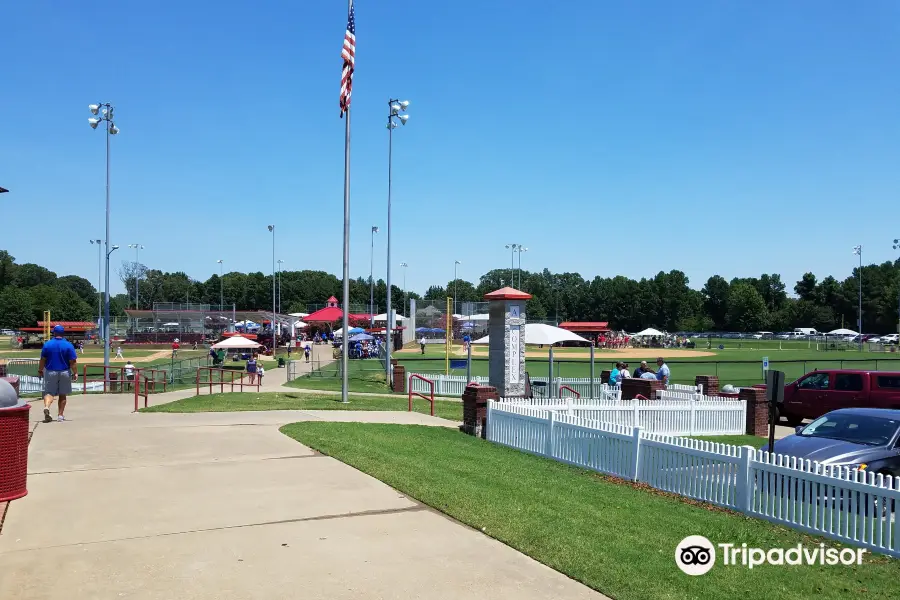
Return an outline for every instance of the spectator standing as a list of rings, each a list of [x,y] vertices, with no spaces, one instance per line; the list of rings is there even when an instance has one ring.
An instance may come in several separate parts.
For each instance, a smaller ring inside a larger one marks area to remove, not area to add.
[[[310,357],[311,349],[308,343],[304,348],[305,361],[308,363],[310,362]]]
[[[249,376],[249,380],[250,384],[255,384],[258,364],[257,363],[256,355],[251,355],[250,359],[247,361],[246,368],[247,372]]]
[[[622,367],[620,369],[620,384],[622,379],[632,378],[631,377],[631,375],[628,369],[628,363],[622,363]]]
[[[641,374],[640,379],[654,380],[658,378],[656,375],[652,370],[648,369]]]
[[[54,337],[43,344],[38,370],[38,375],[43,378],[44,410],[44,423],[52,422],[50,415],[50,408],[54,397],[58,397],[58,422],[65,422],[64,412],[68,396],[72,391],[72,381],[77,381],[77,356],[73,345],[63,337],[64,327],[57,324],[52,330]]]
[[[662,357],[657,357],[657,363],[658,369],[656,373],[656,379],[660,381],[665,385],[667,385],[669,381],[670,375],[670,370]]]
[[[125,378],[128,383],[128,389],[132,389],[131,387],[135,379],[135,370],[134,366],[130,360],[128,360],[124,368],[124,372]]]
[[[421,354],[423,355],[425,354],[425,350],[426,340],[424,334],[420,340]]]
[[[648,366],[646,361],[641,361],[639,367],[635,370],[634,375],[635,378],[642,378],[643,373],[644,373],[648,370]]]
[[[257,373],[259,385],[261,386],[263,382],[263,377],[265,373],[265,371],[264,366],[260,363],[257,367]]]

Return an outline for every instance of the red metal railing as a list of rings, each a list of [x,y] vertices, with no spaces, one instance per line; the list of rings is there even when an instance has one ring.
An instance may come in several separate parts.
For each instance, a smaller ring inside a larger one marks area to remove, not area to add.
[[[200,395],[201,384],[209,387],[209,393],[212,394],[214,387],[219,386],[219,393],[224,393],[226,386],[230,386],[230,392],[235,392],[235,385],[238,385],[238,391],[243,392],[246,385],[249,390],[260,391],[260,382],[258,377],[254,377],[255,381],[251,382],[249,379],[249,373],[230,369],[221,369],[210,367],[198,367],[196,378],[196,396]],[[207,381],[201,383],[201,372],[207,372]],[[218,373],[218,381],[214,381],[214,373]],[[231,379],[226,381],[226,373]],[[239,376],[236,380],[236,375]]]
[[[409,404],[408,408],[408,412],[412,412],[412,401],[414,395],[420,398],[430,401],[431,408],[430,411],[431,416],[434,416],[434,397],[435,385],[433,381],[417,374],[411,374],[407,383]],[[413,379],[418,379],[428,383],[430,387],[430,397],[418,392],[414,392],[412,389],[412,383]]]
[[[562,396],[562,391],[564,390],[568,390],[572,392],[576,398],[580,398],[581,394],[572,388],[566,385],[564,385],[559,388],[559,394],[561,398]]]
[[[160,369],[140,368],[132,368],[134,379],[128,379],[126,375],[126,366],[118,366],[90,365],[86,364],[82,366],[82,394],[88,394],[88,382],[103,382],[103,393],[128,391],[135,387],[138,377],[143,376],[146,380],[146,389],[148,393],[156,392],[156,385],[162,383],[162,391],[166,392],[168,371]]]
[[[144,404],[144,408],[147,408],[148,404],[148,398],[152,381],[146,377],[140,374],[136,374],[134,382],[134,412],[137,412],[139,408],[139,398],[143,396]]]

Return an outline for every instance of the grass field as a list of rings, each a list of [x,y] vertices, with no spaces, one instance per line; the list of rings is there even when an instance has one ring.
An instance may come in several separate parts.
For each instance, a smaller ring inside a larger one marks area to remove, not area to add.
[[[301,393],[285,393],[267,392],[257,393],[246,392],[203,395],[154,406],[140,410],[142,412],[186,413],[273,410],[353,410],[376,411],[408,411],[408,398],[401,396],[394,398],[350,395],[348,404],[341,403],[338,397]],[[435,416],[455,421],[462,421],[462,403],[453,401],[435,401]],[[423,400],[414,400],[413,411],[426,414],[430,412],[430,403]]]
[[[762,357],[769,356],[770,368],[784,371],[789,382],[812,370],[830,368],[900,370],[900,354],[862,351],[819,351],[803,348],[801,342],[791,342],[795,347],[789,350],[775,351],[754,349],[698,350],[704,352],[712,352],[713,356],[699,356],[681,355],[676,358],[667,358],[674,383],[692,384],[696,375],[718,375],[721,387],[728,384],[745,386],[763,382]],[[443,349],[426,348],[426,355],[403,353],[395,355],[409,373],[445,373],[445,363]],[[564,353],[554,350],[554,377],[589,377],[590,373],[588,350]],[[595,377],[599,378],[602,370],[608,369],[619,360],[629,362],[632,372],[642,358],[653,365],[657,356],[666,357],[666,349],[648,349],[637,351],[643,356],[624,359],[613,355],[611,351],[595,350]],[[547,358],[530,358],[526,358],[526,369],[532,377],[546,377],[550,371]],[[488,376],[487,358],[473,358],[471,371],[473,376]],[[465,375],[465,369],[451,369],[452,374]],[[452,355],[452,359],[464,359],[463,355]]]
[[[448,429],[413,426],[309,422],[283,426],[282,433],[375,477],[396,489],[535,558],[541,562],[617,600],[652,600],[741,598],[745,600],[834,599],[852,597],[895,599],[900,562],[880,556],[868,554],[862,567],[810,566],[742,568],[717,565],[703,577],[690,577],[678,570],[673,559],[677,543],[688,535],[704,535],[714,543],[729,542],[764,548],[817,545],[821,540],[759,520],[681,500],[566,465],[498,446]]]

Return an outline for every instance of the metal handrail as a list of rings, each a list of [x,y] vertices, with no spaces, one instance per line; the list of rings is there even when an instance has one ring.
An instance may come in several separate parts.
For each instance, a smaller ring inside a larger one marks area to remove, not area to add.
[[[559,388],[559,393],[562,398],[561,394],[563,390],[568,390],[572,392],[575,396],[577,398],[581,398],[581,394],[572,388],[566,385],[564,385]]]
[[[256,383],[245,383],[244,378],[248,373],[242,371],[238,372],[232,369],[222,369],[210,367],[198,367],[196,375],[196,395],[199,396],[201,384],[200,377],[201,371],[206,371],[209,373],[207,378],[208,380],[204,385],[208,386],[210,395],[213,393],[213,387],[217,385],[220,387],[220,393],[224,393],[224,387],[226,384],[230,385],[230,392],[235,392],[235,384],[238,384],[240,393],[244,391],[245,384],[251,390],[255,389],[259,393],[261,383],[257,377]],[[212,375],[215,371],[219,373],[219,381],[214,383]],[[225,382],[224,373],[230,373],[230,382]],[[235,380],[236,372],[240,375],[239,380]]]
[[[418,374],[410,374],[408,381],[408,412],[412,412],[412,403],[413,395],[426,400],[430,400],[431,407],[430,414],[434,417],[434,396],[435,386],[434,381],[428,379]],[[431,392],[430,393],[430,397],[418,392],[414,392],[412,389],[412,383],[413,379],[419,379],[429,384]]]

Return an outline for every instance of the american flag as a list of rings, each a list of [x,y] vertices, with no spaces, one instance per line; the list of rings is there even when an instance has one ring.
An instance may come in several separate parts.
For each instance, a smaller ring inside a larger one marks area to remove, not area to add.
[[[351,100],[352,84],[355,62],[355,15],[354,11],[353,0],[350,0],[348,20],[341,56],[343,60],[340,99],[341,119],[345,112],[349,111]]]

